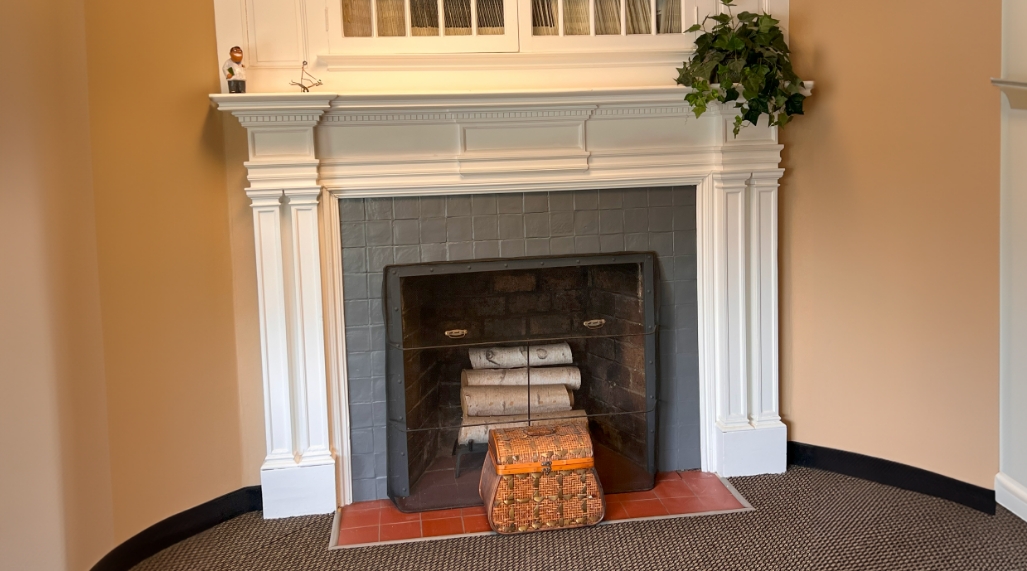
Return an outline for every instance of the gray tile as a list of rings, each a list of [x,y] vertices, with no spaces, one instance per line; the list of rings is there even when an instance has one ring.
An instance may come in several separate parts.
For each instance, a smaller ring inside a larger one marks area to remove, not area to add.
[[[448,257],[448,251],[446,243],[436,243],[434,244],[423,244],[421,247],[421,258],[422,262],[431,262],[446,261]]]
[[[676,254],[683,255],[694,255],[697,253],[696,234],[694,231],[681,231],[679,232],[674,232],[674,250]]]
[[[370,327],[371,343],[372,350],[384,350],[386,343],[385,327],[382,325],[375,325]]]
[[[625,235],[625,250],[637,252],[649,250],[649,237],[648,233],[634,233]]]
[[[370,308],[369,306],[370,322],[372,324],[384,324],[384,317],[382,307],[382,299],[373,299],[369,300]]]
[[[473,236],[472,227],[472,218],[469,216],[460,216],[447,218],[447,240],[450,242],[458,242],[471,240]]]
[[[370,379],[356,379],[348,383],[349,397],[349,402],[351,405],[360,404],[369,404],[373,402],[373,385]]]
[[[595,253],[600,253],[600,244],[598,235],[592,235],[590,236],[575,236],[575,242],[574,253],[582,254]]]
[[[349,300],[368,299],[367,278],[367,274],[344,274],[343,278],[344,298]]]
[[[676,254],[674,266],[674,280],[693,280],[697,279],[697,255],[681,255],[682,253],[676,250]]]
[[[551,235],[555,236],[572,235],[574,231],[574,212],[570,211],[563,211],[559,212],[554,212],[550,213],[550,219]]]
[[[658,255],[665,256],[673,255],[674,251],[673,242],[673,233],[669,232],[664,232],[660,233],[650,233],[649,237],[650,249],[658,254]]]
[[[371,356],[371,373],[372,377],[384,377],[386,374],[386,351],[372,351]],[[382,398],[377,400],[382,400],[384,396]]]
[[[378,477],[382,477],[387,476],[387,463],[386,459],[387,457],[385,453],[380,454],[374,454],[375,462],[375,472]]]
[[[367,276],[368,298],[372,299],[381,297],[383,278],[383,273],[369,273]]]
[[[697,304],[698,302],[697,297],[692,304],[682,304],[673,306],[674,320],[676,327],[681,328],[693,327],[697,332],[698,324]],[[697,291],[692,291],[693,295],[697,296]]]
[[[417,197],[396,197],[393,202],[394,218],[399,219],[411,219],[420,217],[419,200]]]
[[[614,234],[612,235],[604,235],[600,236],[600,250],[603,252],[620,252],[624,251],[624,238],[623,234]]]
[[[694,206],[695,204],[696,187],[692,186],[686,186],[682,187],[672,187],[673,201],[674,206]]]
[[[343,222],[341,225],[341,243],[344,248],[355,247],[361,247],[366,245],[364,231],[365,224],[362,222]]]
[[[658,188],[650,188],[648,192],[648,207],[661,206],[671,206],[673,201],[671,188],[665,187]]]
[[[475,241],[482,240],[494,240],[499,238],[498,221],[498,216],[492,215],[486,215],[482,216],[473,216],[473,238]]]
[[[395,263],[394,252],[394,247],[388,246],[380,246],[367,248],[368,258],[368,268],[369,272],[381,272],[385,266],[390,265]]]
[[[372,418],[375,426],[382,426],[386,424],[387,420],[387,408],[385,402],[374,402],[372,405]]]
[[[504,194],[498,195],[497,200],[497,210],[499,214],[518,214],[523,212],[523,193],[508,193]]]
[[[374,454],[374,446],[373,433],[371,429],[351,430],[351,446],[353,454]]]
[[[499,249],[499,240],[492,240],[488,241],[474,241],[474,259],[498,258],[500,256]]]
[[[599,191],[599,209],[622,209],[622,191],[618,189],[604,189]]]
[[[674,306],[674,299],[673,282],[661,282],[659,286],[660,290],[660,306]]]
[[[517,239],[513,240],[500,240],[500,255],[505,258],[514,257],[520,257],[525,255],[525,241],[522,239]]]
[[[624,231],[623,214],[623,210],[602,210],[600,213],[600,223],[599,225],[601,234],[622,234]]]
[[[671,305],[662,305],[659,308],[659,324],[661,328],[667,327],[672,329],[676,323],[675,318],[675,306]],[[666,366],[666,363],[661,363],[662,366]]]
[[[623,210],[624,218],[624,232],[629,233],[648,232],[649,221],[648,220],[648,208],[632,208]]]
[[[365,248],[348,248],[343,250],[342,254],[343,260],[343,271],[347,273],[363,273],[367,272],[367,264]]]
[[[350,403],[351,428],[370,428],[373,424],[373,403],[358,403],[354,404]]]
[[[555,191],[549,193],[549,208],[551,212],[574,210],[574,194],[570,191]]]
[[[525,254],[529,256],[539,256],[550,255],[550,240],[546,238],[534,238],[526,240]]]
[[[574,210],[594,210],[598,208],[598,192],[595,190],[583,190],[579,191],[574,191]]]
[[[368,501],[378,499],[376,480],[372,479],[365,479],[357,480],[355,479],[352,484],[353,498],[355,502]]]
[[[534,213],[549,212],[549,193],[545,192],[538,192],[534,193],[524,193],[524,213]]]
[[[665,281],[672,281],[674,273],[674,258],[669,256],[659,256],[656,261],[657,261],[659,279]]]
[[[418,246],[414,245],[408,246],[396,246],[394,249],[394,262],[397,264],[403,264],[420,263],[420,251]]]
[[[432,196],[430,197],[420,197],[420,217],[446,217],[446,197],[442,196]]]
[[[387,398],[386,384],[386,380],[384,376],[379,377],[372,378],[373,388],[373,402],[385,402]]]
[[[344,311],[345,321],[347,325],[354,326],[366,325],[370,324],[369,309],[369,302],[366,300],[354,300],[352,301],[344,301]]]
[[[379,245],[385,245],[392,244],[392,221],[374,221],[367,222],[365,226],[366,244],[370,246]]]
[[[673,228],[675,231],[688,230],[694,230],[696,227],[696,213],[694,207],[684,206],[676,206],[673,210]]]
[[[447,238],[447,218],[427,218],[420,221],[420,238],[422,244],[433,244],[446,242]]]
[[[385,427],[375,427],[371,430],[373,431],[374,452],[379,453],[387,452],[387,431]]]
[[[471,197],[464,195],[462,196],[451,196],[447,197],[447,217],[460,216],[469,216],[471,213]]]
[[[348,353],[365,352],[371,350],[370,339],[370,327],[345,327],[346,348]]]
[[[550,214],[543,212],[541,213],[532,213],[524,215],[525,236],[529,238],[546,237],[550,236]]]
[[[648,212],[649,222],[649,232],[665,232],[673,230],[673,210],[668,208],[651,207]]]
[[[397,220],[393,222],[393,243],[397,245],[410,245],[419,243],[419,220]]]
[[[467,260],[474,259],[473,250],[473,242],[467,241],[463,242],[448,243],[448,259],[452,261],[461,260]]]
[[[370,198],[365,201],[366,216],[368,220],[389,220],[394,218],[393,211],[393,198]]]
[[[565,237],[550,238],[550,255],[565,255],[574,253],[574,236],[567,236]]]
[[[348,352],[347,363],[347,374],[349,378],[355,379],[371,379],[372,359],[371,352],[361,352],[349,351],[349,346],[347,345]]]
[[[648,206],[648,190],[644,188],[638,188],[634,189],[628,189],[622,190],[622,207],[626,209],[631,208],[644,208]]]
[[[524,216],[520,214],[501,214],[499,217],[499,239],[512,239],[524,237]]]
[[[356,480],[371,478],[375,477],[374,453],[370,454],[353,454],[351,457],[351,466],[353,478]]]
[[[495,195],[475,195],[471,197],[472,201],[472,214],[476,216],[481,215],[492,215],[497,214],[497,203]]]
[[[574,213],[574,232],[576,236],[594,234],[598,234],[598,229],[599,215],[598,211],[578,211]]]
[[[376,484],[376,490],[377,494],[376,499],[388,499],[388,482],[387,478],[376,478],[375,482]]]
[[[365,217],[364,199],[340,199],[340,219],[343,221],[363,221]]]

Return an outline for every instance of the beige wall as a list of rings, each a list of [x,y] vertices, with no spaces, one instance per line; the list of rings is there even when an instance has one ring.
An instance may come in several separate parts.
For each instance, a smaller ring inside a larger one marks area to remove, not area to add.
[[[93,190],[91,181],[84,20],[80,0],[38,0],[0,3],[0,107],[0,277],[0,455],[0,568],[42,570],[87,569],[115,544],[109,449]]]
[[[219,90],[214,42],[213,5],[209,0],[182,0],[173,4],[119,0],[92,0],[86,3],[87,43],[92,150],[109,416],[115,535],[120,542],[156,521],[241,487],[241,440],[235,352],[232,278],[221,116],[210,107],[206,94]]]
[[[998,469],[999,94],[987,81],[1000,72],[1000,1],[992,0],[972,3],[945,0],[927,9],[921,4],[886,1],[839,2],[792,0],[790,25],[795,67],[817,85],[806,114],[784,132],[787,173],[781,190],[781,259],[782,409],[792,440],[857,452],[910,464],[989,488]]]

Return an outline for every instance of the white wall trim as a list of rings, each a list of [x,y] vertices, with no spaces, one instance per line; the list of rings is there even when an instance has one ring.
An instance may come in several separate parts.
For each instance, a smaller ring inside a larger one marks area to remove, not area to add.
[[[999,472],[995,478],[995,488],[996,502],[1004,507],[1021,519],[1027,521],[1027,486],[1021,484],[1005,473]]]

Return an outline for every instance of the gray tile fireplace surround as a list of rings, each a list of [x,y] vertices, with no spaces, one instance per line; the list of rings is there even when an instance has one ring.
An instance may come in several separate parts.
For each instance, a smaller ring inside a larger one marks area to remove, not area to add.
[[[381,301],[383,268],[387,265],[451,260],[652,250],[658,254],[661,292],[659,343],[660,350],[658,464],[660,470],[699,468],[699,427],[696,262],[695,186],[433,197],[340,199],[346,332],[354,501],[386,498],[386,442],[385,333]]]

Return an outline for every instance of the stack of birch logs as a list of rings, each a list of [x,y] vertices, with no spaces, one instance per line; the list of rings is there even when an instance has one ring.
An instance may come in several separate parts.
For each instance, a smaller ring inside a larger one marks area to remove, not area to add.
[[[468,351],[472,368],[461,373],[461,402],[463,417],[458,439],[459,445],[487,442],[490,429],[554,423],[569,421],[587,423],[585,410],[573,410],[573,391],[581,387],[581,371],[574,365],[570,345],[566,343],[513,347],[473,348]]]

